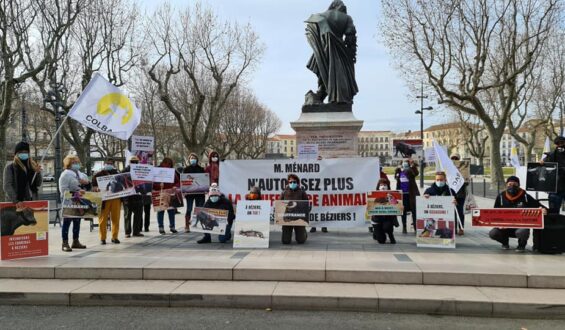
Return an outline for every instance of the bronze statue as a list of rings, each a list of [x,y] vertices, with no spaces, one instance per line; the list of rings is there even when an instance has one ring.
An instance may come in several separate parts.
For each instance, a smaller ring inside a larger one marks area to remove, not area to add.
[[[327,103],[349,105],[349,110],[358,89],[355,79],[354,63],[356,62],[356,30],[352,19],[347,13],[346,5],[340,0],[334,0],[326,12],[311,15],[306,22],[306,35],[308,42],[312,48],[313,54],[307,64],[307,68],[316,74],[318,78],[318,91],[315,93],[310,90],[306,95],[305,106],[312,105],[321,105],[327,96]]]

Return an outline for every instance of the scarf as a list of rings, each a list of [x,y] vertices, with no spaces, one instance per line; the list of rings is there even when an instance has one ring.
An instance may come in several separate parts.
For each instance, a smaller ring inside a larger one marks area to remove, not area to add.
[[[32,184],[33,177],[35,173],[31,168],[30,163],[31,161],[29,160],[24,163],[15,155],[12,167],[14,172],[15,182],[16,198],[18,201],[22,201],[29,200],[31,196],[28,195],[29,190],[33,190],[35,188]]]
[[[513,202],[517,200],[522,197],[525,193],[526,192],[522,189],[520,189],[520,191],[514,196],[510,195],[506,190],[505,193],[505,197],[508,201]]]

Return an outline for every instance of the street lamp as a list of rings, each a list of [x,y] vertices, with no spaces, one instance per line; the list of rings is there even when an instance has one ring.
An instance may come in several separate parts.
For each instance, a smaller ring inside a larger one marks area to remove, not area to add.
[[[424,150],[423,146],[424,142],[423,143],[424,138],[423,131],[423,115],[425,110],[433,110],[433,107],[429,106],[424,108],[423,105],[423,98],[422,96],[421,108],[420,110],[416,110],[415,113],[420,115],[420,135],[422,143],[422,153],[420,163],[420,188],[423,188],[424,184]]]

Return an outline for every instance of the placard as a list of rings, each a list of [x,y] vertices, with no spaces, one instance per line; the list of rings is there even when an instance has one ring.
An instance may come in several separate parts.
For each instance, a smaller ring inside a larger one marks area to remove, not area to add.
[[[558,172],[558,163],[548,162],[543,164],[535,163],[527,163],[526,190],[530,191],[549,192],[557,192]]]
[[[309,226],[309,221],[308,223],[310,209],[311,209],[309,201],[305,200],[294,201],[288,200],[277,200],[274,204],[275,220],[275,224],[283,226]]]
[[[176,170],[174,168],[158,167],[154,167],[152,168],[152,172],[151,174],[154,182],[167,183],[174,183]]]
[[[367,194],[367,216],[381,216],[394,215],[398,216],[403,214],[403,204],[402,191],[391,190],[389,191],[374,191]]]
[[[492,209],[474,209],[472,212],[472,225],[479,227],[515,228],[544,229],[543,212],[541,208],[494,208]]]
[[[140,164],[153,164],[154,146],[154,137],[150,136],[140,136],[132,135],[132,154],[138,157]]]
[[[236,209],[236,216],[233,247],[236,248],[269,248],[270,224],[271,203],[268,201],[242,201],[244,200],[238,202]]]
[[[152,192],[153,182],[153,178],[152,173],[153,166],[146,164],[130,164],[130,171],[134,186],[137,194],[145,195]]]
[[[163,211],[170,209],[184,207],[184,199],[182,194],[179,189],[173,188],[169,189],[153,190],[151,193],[153,207],[156,212]]]
[[[62,204],[62,218],[90,218],[99,216],[101,210],[102,200],[100,192],[90,192],[88,191],[83,193],[77,192],[72,193],[67,191],[65,192]]]
[[[96,178],[101,197],[103,201],[113,199],[121,198],[129,196],[136,194],[135,188],[130,173],[119,173],[119,174],[104,176]]]
[[[416,212],[417,216],[416,223],[416,241],[418,247],[449,248],[455,248],[455,206],[453,203],[453,197],[449,196],[431,196],[427,198],[419,196],[416,199]]]
[[[1,259],[6,260],[48,255],[48,228],[49,216],[48,201],[30,201],[22,203],[24,208],[17,209],[15,203],[0,203],[0,223],[1,227],[0,238],[1,243],[0,250]]]
[[[222,235],[225,234],[227,223],[228,215],[228,211],[226,210],[213,209],[200,207],[194,207],[191,217],[193,223],[191,227],[191,231],[194,232]]]
[[[318,145],[319,144],[299,144],[298,147],[298,159],[313,160],[317,160],[319,154]]]
[[[400,160],[408,158],[416,159],[422,157],[423,145],[423,141],[420,139],[393,139],[392,144],[393,142],[393,155],[392,160]]]
[[[210,178],[209,173],[184,173],[180,175],[180,182],[181,190],[183,194],[203,194],[208,192],[210,185]]]

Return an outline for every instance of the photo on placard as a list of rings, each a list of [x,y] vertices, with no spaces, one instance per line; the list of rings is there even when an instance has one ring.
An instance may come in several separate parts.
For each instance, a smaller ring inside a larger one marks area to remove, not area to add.
[[[15,203],[0,203],[0,217],[1,233],[0,231],[1,257],[2,260],[14,259],[46,255],[48,254],[48,230],[49,214],[48,201],[29,201],[27,202],[22,202],[22,207],[17,208]]]
[[[548,162],[543,164],[535,163],[527,163],[526,186],[526,190],[530,191],[547,192],[557,192],[558,168],[558,164],[556,163]]]
[[[295,201],[287,200],[276,200],[274,204],[275,214],[275,224],[285,226],[308,226],[309,224],[310,202],[306,200]]]
[[[417,203],[416,208],[417,215],[416,220],[416,241],[418,247],[447,248],[455,248],[455,208],[452,197],[436,196],[431,196],[427,198],[418,196],[416,200]]]
[[[184,206],[184,198],[182,194],[179,189],[173,188],[168,189],[154,190],[151,192],[152,200],[152,204],[155,211],[164,211],[170,209],[176,208],[180,208]]]
[[[269,244],[270,229],[271,201],[253,200],[254,201],[240,200],[236,207],[236,217],[233,244],[234,248],[268,248]]]
[[[210,178],[209,173],[185,173],[180,175],[180,180],[181,190],[183,194],[203,194],[208,192],[210,185]]]
[[[62,207],[62,216],[65,218],[79,218],[98,217],[101,209],[102,201],[100,193],[96,192],[85,192],[81,194],[80,192],[65,192]]]
[[[374,191],[367,194],[367,215],[369,216],[378,215],[402,215],[404,207],[403,206],[402,191],[394,191]]]
[[[228,212],[227,210],[212,209],[200,207],[195,207],[192,214],[191,218],[193,223],[191,227],[191,232],[197,232],[213,234],[225,234],[226,226],[227,226]]]
[[[136,194],[135,187],[130,173],[119,173],[119,174],[97,177],[98,188],[99,188],[102,200],[107,200],[125,197]]]

